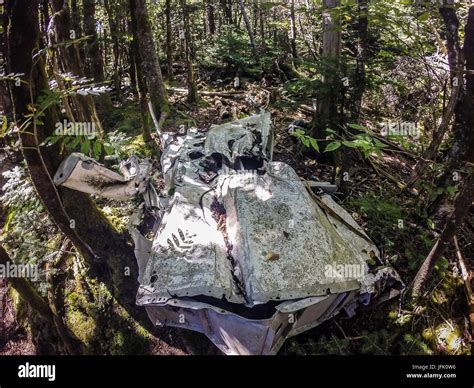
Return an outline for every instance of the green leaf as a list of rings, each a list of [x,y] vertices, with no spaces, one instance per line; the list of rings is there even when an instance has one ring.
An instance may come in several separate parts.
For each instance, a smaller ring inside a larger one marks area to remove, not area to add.
[[[114,154],[114,147],[112,147],[112,146],[108,144],[104,144],[104,148],[105,152],[107,155],[111,155]]]
[[[418,20],[422,22],[427,21],[430,17],[430,12],[426,12],[422,13],[419,17],[418,15]]]
[[[427,219],[427,223],[429,228],[432,230],[436,229],[435,228],[435,222],[434,224],[433,220],[429,219]]]
[[[81,137],[77,137],[69,144],[68,144],[67,148],[72,149],[70,150],[74,150],[80,142],[81,141]]]
[[[9,212],[4,226],[4,233],[7,233],[9,229],[9,226],[14,217],[15,213],[15,211],[13,210]]]
[[[47,145],[49,146],[54,144],[60,140],[62,136],[61,136],[53,135],[55,136],[50,136],[45,139],[40,145]]]
[[[296,136],[304,135],[305,132],[301,129],[300,128],[296,128],[293,134]]]
[[[86,155],[88,155],[90,150],[90,141],[91,140],[87,139],[81,144],[81,152]]]
[[[102,152],[102,144],[98,141],[93,143],[93,150],[94,158],[99,158]]]
[[[339,141],[334,141],[330,143],[326,146],[326,148],[324,152],[330,152],[335,150],[341,147],[342,143]]]
[[[348,147],[353,148],[357,148],[357,145],[355,144],[351,141],[342,141],[342,144]]]
[[[373,138],[374,144],[379,148],[385,148],[389,146],[383,143],[379,140],[377,138]]]
[[[454,186],[448,186],[446,189],[447,193],[451,196],[453,196],[458,190],[458,188]]]
[[[301,141],[304,146],[309,147],[310,143],[310,142],[309,138],[305,136],[306,137],[301,137]]]
[[[0,135],[3,136],[7,130],[8,126],[7,120],[7,116],[3,115],[2,118],[2,124],[1,128]]]
[[[353,129],[364,131],[366,130],[366,128],[358,124],[347,124],[347,126]]]
[[[309,138],[310,143],[313,148],[318,152],[320,152],[319,147],[319,146],[316,139],[314,138]]]

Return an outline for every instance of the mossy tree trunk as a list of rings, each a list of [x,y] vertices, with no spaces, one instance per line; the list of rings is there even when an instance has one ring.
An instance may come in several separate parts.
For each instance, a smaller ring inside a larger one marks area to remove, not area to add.
[[[143,311],[135,306],[135,296],[137,288],[137,270],[132,246],[122,235],[116,232],[88,195],[65,188],[56,188],[52,178],[61,160],[58,147],[54,145],[47,148],[40,144],[52,134],[59,117],[57,106],[52,106],[46,110],[41,121],[35,121],[19,135],[21,140],[22,152],[34,186],[51,219],[69,239],[88,265],[90,276],[96,277],[107,285],[118,302],[133,316],[140,319],[144,318]],[[34,105],[43,91],[48,90],[48,84],[43,62],[41,57],[36,58],[33,65],[32,56],[37,53],[39,36],[38,23],[38,0],[10,0],[7,4],[7,11],[10,23],[9,33],[7,39],[9,72],[25,74],[20,87],[12,86],[12,92],[15,120],[19,128],[24,121],[24,115],[30,112],[28,107]]]
[[[157,119],[163,119],[169,112],[169,105],[158,58],[158,52],[154,44],[152,32],[145,0],[129,0],[129,5],[131,16],[131,21],[134,34],[134,38],[138,43],[140,51],[142,55],[139,65],[142,66],[142,69],[154,114]]]
[[[56,329],[58,335],[61,339],[66,353],[72,355],[77,354],[81,344],[75,339],[61,319],[51,308],[49,304],[36,290],[28,279],[21,277],[7,277],[7,281],[11,286],[28,305],[45,320],[52,324]],[[16,264],[11,259],[6,250],[0,245],[0,265],[5,266],[9,265],[11,266]]]

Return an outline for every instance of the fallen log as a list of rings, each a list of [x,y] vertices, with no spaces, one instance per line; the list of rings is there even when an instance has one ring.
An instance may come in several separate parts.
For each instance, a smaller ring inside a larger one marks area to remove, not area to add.
[[[197,92],[199,95],[213,97],[233,98],[236,99],[244,99],[246,94],[242,91],[219,91],[221,92],[213,91],[207,91],[201,90]],[[188,93],[188,90],[185,88],[168,88],[167,91],[175,93]]]

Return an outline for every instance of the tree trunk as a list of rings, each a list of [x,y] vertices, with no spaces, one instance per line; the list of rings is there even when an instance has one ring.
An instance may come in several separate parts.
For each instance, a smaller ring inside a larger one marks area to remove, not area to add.
[[[368,33],[368,0],[358,0],[358,17],[356,30],[357,30],[356,62],[356,67],[354,79],[354,83],[352,86],[354,91],[352,99],[351,117],[350,119],[352,123],[357,122],[361,112],[362,100],[366,85],[366,69],[365,69],[367,57]]]
[[[104,5],[107,12],[107,18],[109,25],[110,32],[113,44],[114,66],[113,64],[114,72],[113,71],[114,86],[116,91],[117,99],[120,100],[121,98],[121,81],[119,72],[120,58],[121,54],[119,38],[119,29],[117,23],[119,16],[118,8],[120,7],[120,3],[113,2],[113,5],[110,4],[109,0],[104,0]]]
[[[7,278],[12,287],[19,293],[20,297],[32,307],[43,318],[47,320],[52,320],[53,314],[48,304],[37,292],[32,285],[26,278],[18,277],[11,277]],[[0,265],[5,266],[14,264],[5,249],[0,245]]]
[[[455,9],[451,7],[441,7],[440,12],[443,18],[447,32],[446,39],[446,45],[448,53],[448,59],[450,70],[451,92],[447,107],[444,113],[440,124],[433,135],[433,139],[423,154],[421,158],[416,164],[406,184],[407,188],[412,187],[422,175],[431,160],[435,158],[439,148],[447,132],[459,101],[459,97],[463,94],[462,73],[464,66],[463,53],[460,46],[459,37],[459,21],[457,17]]]
[[[464,55],[462,59],[465,64],[465,85],[459,102],[456,108],[456,118],[454,128],[455,142],[450,153],[450,157],[453,161],[458,163],[467,161],[474,164],[474,154],[472,150],[474,146],[474,6],[470,6],[468,18],[464,31],[464,43],[462,51]]]
[[[156,48],[154,43],[145,0],[129,0],[129,4],[131,15],[132,26],[134,33],[134,39],[138,40],[139,49],[141,53],[142,70],[150,97],[150,101],[154,116],[162,120],[169,112],[169,104],[164,85]]]
[[[221,7],[224,15],[224,20],[225,24],[231,25],[233,21],[232,20],[232,10],[230,5],[229,4],[228,0],[220,0]]]
[[[292,55],[293,59],[297,59],[298,54],[297,56],[296,38],[296,34],[295,13],[295,0],[290,0],[290,42]]]
[[[194,52],[191,33],[190,29],[189,20],[188,8],[185,0],[180,0],[183,18],[185,49],[185,56],[187,72],[187,84],[188,90],[187,101],[190,103],[196,103],[198,100],[198,95],[196,82],[196,78],[194,68]]]
[[[453,177],[453,173],[462,169],[465,163],[474,163],[474,155],[472,152],[474,145],[474,43],[474,5],[469,10],[467,23],[464,29],[464,45],[459,56],[461,63],[459,67],[456,84],[453,81],[453,89],[452,94],[455,92],[456,86],[460,88],[459,94],[455,108],[455,118],[453,127],[454,137],[454,143],[448,155],[448,162],[443,176],[437,180],[437,187],[444,187],[455,184]],[[444,219],[444,208],[449,199],[445,191],[428,207],[429,215],[434,219]],[[463,72],[465,75],[465,82],[463,82]],[[438,135],[433,141],[437,141]],[[447,112],[451,107],[448,105]]]
[[[53,17],[56,36],[56,43],[61,44],[71,40],[71,32],[72,26],[70,14],[66,0],[50,0],[51,5],[54,13]],[[99,137],[103,134],[101,123],[97,115],[94,101],[90,94],[86,96],[75,96],[72,98],[76,109],[77,121],[84,122],[93,121],[99,132]],[[60,59],[63,64],[64,71],[68,71],[79,77],[85,77],[84,66],[76,44],[62,45],[59,50],[60,52]]]
[[[465,35],[463,51],[465,56],[465,63],[466,85],[456,109],[455,130],[455,143],[450,154],[449,167],[449,171],[451,174],[455,167],[467,169],[468,173],[461,184],[461,190],[455,201],[453,213],[448,218],[442,233],[422,265],[415,278],[413,288],[413,294],[416,296],[420,294],[424,285],[429,277],[435,264],[451,241],[457,229],[462,223],[470,209],[474,198],[474,171],[473,167],[474,157],[472,150],[474,146],[474,36],[474,5],[469,10],[468,20],[465,29]]]
[[[420,268],[415,277],[413,284],[413,296],[417,297],[420,295],[433,270],[434,266],[446,249],[452,241],[458,227],[462,225],[464,219],[469,212],[472,203],[474,199],[474,172],[471,167],[470,172],[466,178],[461,191],[456,199],[453,213],[448,219],[444,228],[441,234]]]
[[[70,0],[71,8],[71,14],[72,28],[73,28],[75,32],[77,37],[79,37],[83,36],[83,31],[81,25],[81,14],[77,2],[79,1],[75,0]],[[79,50],[79,54],[83,64],[85,60],[85,54],[84,50],[81,45],[81,47],[77,50]],[[85,18],[84,20],[84,24],[86,22]]]
[[[341,33],[338,29],[340,24],[338,18],[334,18],[331,12],[340,5],[340,0],[324,0],[325,9],[323,13],[323,30],[322,59],[324,68],[322,72],[322,85],[318,94],[316,114],[313,119],[312,132],[313,137],[320,139],[324,137],[324,130],[328,127],[332,127],[336,129],[338,125],[337,98],[339,91],[341,80],[337,79],[339,60],[341,49]]]
[[[79,341],[77,341],[58,315],[52,310],[49,304],[35,289],[28,279],[21,277],[7,277],[8,282],[26,303],[45,320],[50,322],[55,328],[58,334],[61,339],[66,353],[70,355],[77,354],[77,349],[80,345]],[[0,244],[0,266],[14,265],[5,249]]]
[[[95,6],[95,0],[83,0],[84,28],[84,33],[91,38],[88,40],[85,58],[86,58],[86,67],[88,75],[92,77],[96,83],[102,83],[105,81],[104,66],[100,50],[96,29]],[[108,112],[112,107],[112,103],[109,94],[102,94],[96,98],[96,99],[103,111]]]
[[[260,32],[261,42],[261,46],[264,51],[266,50],[265,33],[265,11],[262,5],[260,3],[259,6],[259,20]]]
[[[165,10],[166,24],[166,46],[167,68],[167,76],[168,80],[172,80],[173,76],[173,44],[172,39],[173,39],[172,35],[171,12],[171,0],[166,0]]]
[[[243,19],[246,27],[247,32],[249,36],[250,43],[254,57],[257,62],[259,57],[256,46],[254,33],[250,22],[244,5],[243,0],[238,0]]]
[[[206,10],[207,20],[209,28],[209,33],[210,35],[214,35],[216,30],[215,18],[214,11],[214,7],[213,0],[207,0],[206,3]]]
[[[89,268],[89,275],[96,277],[107,285],[117,300],[132,316],[142,317],[144,313],[135,306],[134,300],[137,287],[136,277],[137,270],[132,247],[127,242],[123,235],[116,232],[88,195],[64,188],[57,188],[54,184],[52,178],[61,160],[57,145],[46,148],[40,145],[46,138],[52,134],[59,117],[56,105],[46,110],[41,122],[35,121],[24,131],[20,133],[22,152],[34,186],[51,219],[73,244],[77,250],[84,258]],[[28,106],[34,106],[42,92],[49,88],[41,56],[36,59],[33,67],[32,55],[37,53],[39,36],[38,23],[38,0],[10,0],[8,14],[10,21],[9,33],[7,39],[9,72],[25,74],[25,82],[21,86],[12,88],[13,105],[16,124],[20,128],[24,115],[29,111]],[[30,26],[26,30],[23,26]]]
[[[132,66],[134,66],[135,70],[137,84],[137,88],[139,100],[139,105],[142,123],[143,131],[143,137],[145,142],[148,142],[152,140],[150,131],[148,115],[147,90],[143,74],[142,65],[142,59],[140,51],[138,42],[136,39],[132,39],[131,44],[131,52],[133,57]],[[135,37],[135,33],[133,31],[133,23],[130,26],[130,34]]]

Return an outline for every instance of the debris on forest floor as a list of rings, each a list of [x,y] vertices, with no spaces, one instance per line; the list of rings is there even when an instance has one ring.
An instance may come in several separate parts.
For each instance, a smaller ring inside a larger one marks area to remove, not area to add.
[[[230,354],[268,354],[277,352],[286,338],[310,329],[343,310],[352,316],[358,305],[367,305],[373,299],[379,302],[394,297],[402,291],[403,283],[394,271],[378,262],[378,251],[369,238],[347,213],[322,191],[331,185],[314,184],[317,194],[286,164],[272,161],[274,143],[270,114],[262,109],[261,113],[220,125],[213,125],[206,134],[192,127],[185,135],[165,134],[162,159],[165,192],[160,195],[147,182],[151,163],[133,158],[121,165],[120,170],[125,179],[109,171],[92,160],[79,154],[73,154],[63,161],[54,178],[55,183],[81,191],[121,200],[136,193],[143,194],[146,209],[157,216],[156,235],[149,243],[136,229],[142,209],[134,215],[131,228],[139,269],[140,286],[136,303],[145,307],[154,324],[186,328],[204,333],[224,352]]]
[[[348,192],[344,202],[352,212],[354,218],[375,240],[377,245],[385,247],[382,252],[384,261],[389,263],[399,270],[403,278],[408,278],[413,275],[408,268],[416,269],[416,261],[408,266],[406,257],[420,258],[423,247],[418,238],[413,241],[407,242],[409,230],[418,227],[398,211],[405,207],[396,200],[389,200],[391,190],[397,197],[396,190],[389,189],[393,186],[393,181],[373,168],[369,163],[361,162],[351,172],[351,179]],[[309,114],[298,111],[294,106],[276,107],[270,105],[269,109],[274,115],[275,138],[274,159],[285,162],[294,168],[298,175],[308,180],[332,180],[333,172],[332,166],[322,164],[302,154],[298,145],[288,133],[288,128],[294,121],[305,121],[310,119]],[[168,121],[167,129],[181,134],[189,126],[196,126],[206,132],[209,128],[209,123],[228,122],[231,118],[223,119],[219,117],[219,107],[224,106],[238,115],[255,110],[252,101],[220,97],[214,107],[215,97],[202,96],[202,100],[207,102],[194,107],[182,106],[183,111],[179,111],[182,98],[179,94],[176,102],[177,112],[172,114]],[[383,158],[379,160],[380,168],[401,182],[405,179],[414,162],[413,158],[395,145],[383,153]],[[373,316],[378,318],[374,323],[363,323],[361,327],[368,325],[376,331],[378,326],[386,321],[387,307]],[[308,336],[304,335],[291,341],[291,345],[284,345],[282,352],[288,352],[295,342],[300,343],[307,341]],[[316,337],[326,336],[327,327],[334,327],[333,323],[323,324]],[[409,229],[400,230],[396,225],[401,218],[406,219],[406,225]],[[362,313],[350,321],[364,322],[366,313]],[[153,180],[162,190],[164,186],[163,178]],[[389,246],[405,247],[406,252],[402,252]],[[342,324],[346,321],[343,317],[335,319]],[[396,226],[391,230],[386,229],[391,223]],[[406,341],[419,341],[406,336]],[[462,311],[456,315],[462,320]],[[392,217],[379,219],[381,215]],[[328,332],[339,331],[336,327]],[[393,340],[392,344],[402,345]],[[380,224],[385,230],[379,229]],[[380,196],[385,196],[386,202]],[[295,158],[296,153],[301,157]],[[366,197],[371,198],[364,202]],[[104,201],[113,204],[113,201]]]

